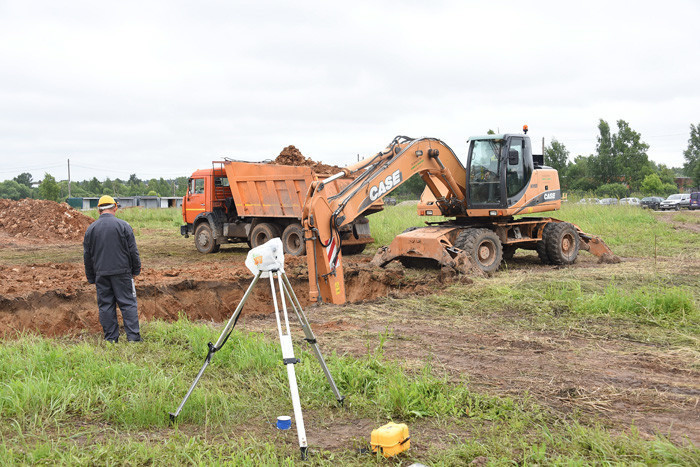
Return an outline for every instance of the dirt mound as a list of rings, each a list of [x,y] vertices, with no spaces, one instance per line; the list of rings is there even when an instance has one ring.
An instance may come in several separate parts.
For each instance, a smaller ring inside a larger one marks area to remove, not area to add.
[[[274,161],[274,163],[283,165],[304,166],[309,166],[317,174],[322,174],[326,175],[338,173],[342,170],[340,167],[329,165],[314,161],[303,156],[300,150],[293,145],[291,145],[284,148],[279,155]]]
[[[87,228],[94,220],[66,204],[47,200],[24,199],[17,201],[0,199],[0,233],[12,237],[43,240],[51,242],[69,242],[82,241]]]

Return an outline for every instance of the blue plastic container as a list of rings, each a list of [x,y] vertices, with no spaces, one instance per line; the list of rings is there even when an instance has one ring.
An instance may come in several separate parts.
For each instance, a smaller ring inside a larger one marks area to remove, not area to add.
[[[277,417],[277,428],[281,430],[287,430],[291,428],[291,417],[289,416],[281,416]]]

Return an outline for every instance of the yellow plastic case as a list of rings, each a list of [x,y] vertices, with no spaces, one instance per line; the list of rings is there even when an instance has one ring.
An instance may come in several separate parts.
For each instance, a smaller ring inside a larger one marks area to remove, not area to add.
[[[389,421],[389,423],[372,431],[370,443],[372,447],[373,452],[380,450],[384,457],[392,457],[410,448],[410,441],[409,430],[406,424],[397,424]]]

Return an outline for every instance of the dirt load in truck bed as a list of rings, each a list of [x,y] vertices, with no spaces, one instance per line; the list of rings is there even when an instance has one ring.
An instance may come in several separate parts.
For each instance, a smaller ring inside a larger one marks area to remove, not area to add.
[[[24,199],[17,201],[0,198],[0,244],[11,242],[22,242],[40,240],[44,243],[82,242],[87,227],[95,220],[65,204],[47,200]]]
[[[308,166],[312,168],[313,172],[317,174],[330,175],[340,172],[342,170],[340,167],[324,164],[320,162],[316,162],[311,159],[304,157],[300,150],[293,145],[289,145],[283,149],[279,155],[274,161],[275,164],[298,166]]]

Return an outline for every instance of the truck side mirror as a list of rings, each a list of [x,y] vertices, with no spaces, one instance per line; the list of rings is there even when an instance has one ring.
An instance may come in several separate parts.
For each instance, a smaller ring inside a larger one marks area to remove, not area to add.
[[[519,161],[519,153],[518,151],[514,149],[510,149],[508,155],[508,164],[511,165],[517,165]]]

